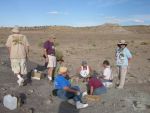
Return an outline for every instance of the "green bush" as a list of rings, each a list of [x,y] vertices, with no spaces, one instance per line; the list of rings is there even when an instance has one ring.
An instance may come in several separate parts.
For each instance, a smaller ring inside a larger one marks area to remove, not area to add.
[[[63,53],[61,51],[57,50],[56,50],[55,54],[56,56],[57,61],[58,60],[62,60],[63,58]]]

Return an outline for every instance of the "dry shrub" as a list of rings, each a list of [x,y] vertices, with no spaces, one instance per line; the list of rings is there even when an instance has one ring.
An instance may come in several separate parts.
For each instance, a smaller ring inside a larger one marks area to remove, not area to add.
[[[146,42],[141,42],[140,45],[148,45],[150,43]]]
[[[62,51],[58,50],[56,50],[55,54],[56,56],[57,61],[58,60],[62,60],[63,59],[63,55]]]

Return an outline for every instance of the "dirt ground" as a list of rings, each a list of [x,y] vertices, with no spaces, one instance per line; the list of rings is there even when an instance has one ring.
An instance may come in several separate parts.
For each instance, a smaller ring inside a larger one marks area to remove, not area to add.
[[[150,113],[150,50],[150,36],[149,32],[135,32],[137,27],[134,27],[135,30],[128,28],[120,28],[119,26],[120,32],[117,27],[114,33],[114,28],[108,29],[111,26],[107,26],[104,33],[100,31],[99,32],[100,28],[85,28],[51,27],[46,29],[32,30],[22,30],[22,33],[26,35],[31,45],[30,50],[30,57],[28,63],[28,72],[38,66],[44,65],[44,60],[42,57],[43,52],[42,47],[43,42],[46,41],[51,34],[55,34],[56,38],[56,49],[63,52],[65,62],[64,65],[68,67],[70,72],[71,76],[76,74],[76,70],[80,65],[82,60],[87,60],[88,64],[94,69],[98,72],[102,72],[102,62],[106,59],[110,61],[113,70],[113,74],[116,78],[117,75],[114,54],[117,42],[122,39],[126,40],[128,43],[128,47],[131,51],[133,55],[133,58],[129,65],[129,70],[127,76],[125,87],[123,90],[119,90],[114,87],[109,89],[107,93],[101,96],[100,102],[89,102],[89,107],[85,109],[76,110],[74,106],[62,101],[56,97],[52,97],[52,101],[50,98],[51,91],[53,86],[49,84],[47,78],[45,78],[39,81],[35,80],[23,87],[19,87],[16,82],[17,78],[13,74],[11,70],[7,50],[4,45],[11,30],[4,29],[0,29],[0,56],[1,60],[0,69],[0,113],[29,113],[29,109],[32,108],[34,109],[34,113]],[[3,106],[3,99],[4,95],[11,93],[17,95],[21,94],[25,94],[26,100],[24,104],[19,108],[15,110],[11,111],[7,109]],[[77,84],[82,87],[83,87],[83,84]],[[46,69],[44,72],[46,73]]]

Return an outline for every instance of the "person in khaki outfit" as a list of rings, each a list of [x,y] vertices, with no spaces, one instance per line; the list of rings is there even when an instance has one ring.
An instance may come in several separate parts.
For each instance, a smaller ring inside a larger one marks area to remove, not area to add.
[[[117,45],[118,46],[116,50],[116,64],[118,68],[119,82],[119,86],[116,88],[121,89],[123,89],[125,82],[125,80],[128,68],[129,61],[132,59],[132,55],[130,51],[127,47],[127,44],[125,40],[121,40]]]
[[[23,85],[24,79],[23,80],[22,75],[26,75],[27,73],[27,65],[26,63],[29,52],[29,43],[25,35],[20,34],[19,30],[20,29],[16,27],[12,29],[12,32],[13,34],[9,36],[7,40],[6,45],[8,48],[10,57],[11,65],[12,70],[14,73],[18,78],[17,82],[19,85],[19,86]]]

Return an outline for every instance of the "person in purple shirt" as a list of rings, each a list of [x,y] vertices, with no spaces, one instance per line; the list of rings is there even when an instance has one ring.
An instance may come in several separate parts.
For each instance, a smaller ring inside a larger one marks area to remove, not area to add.
[[[51,82],[52,78],[53,71],[56,66],[56,61],[55,52],[54,41],[55,37],[53,36],[51,36],[44,44],[43,46],[44,50],[44,56],[46,60],[48,63],[47,62],[48,74],[48,78]]]

